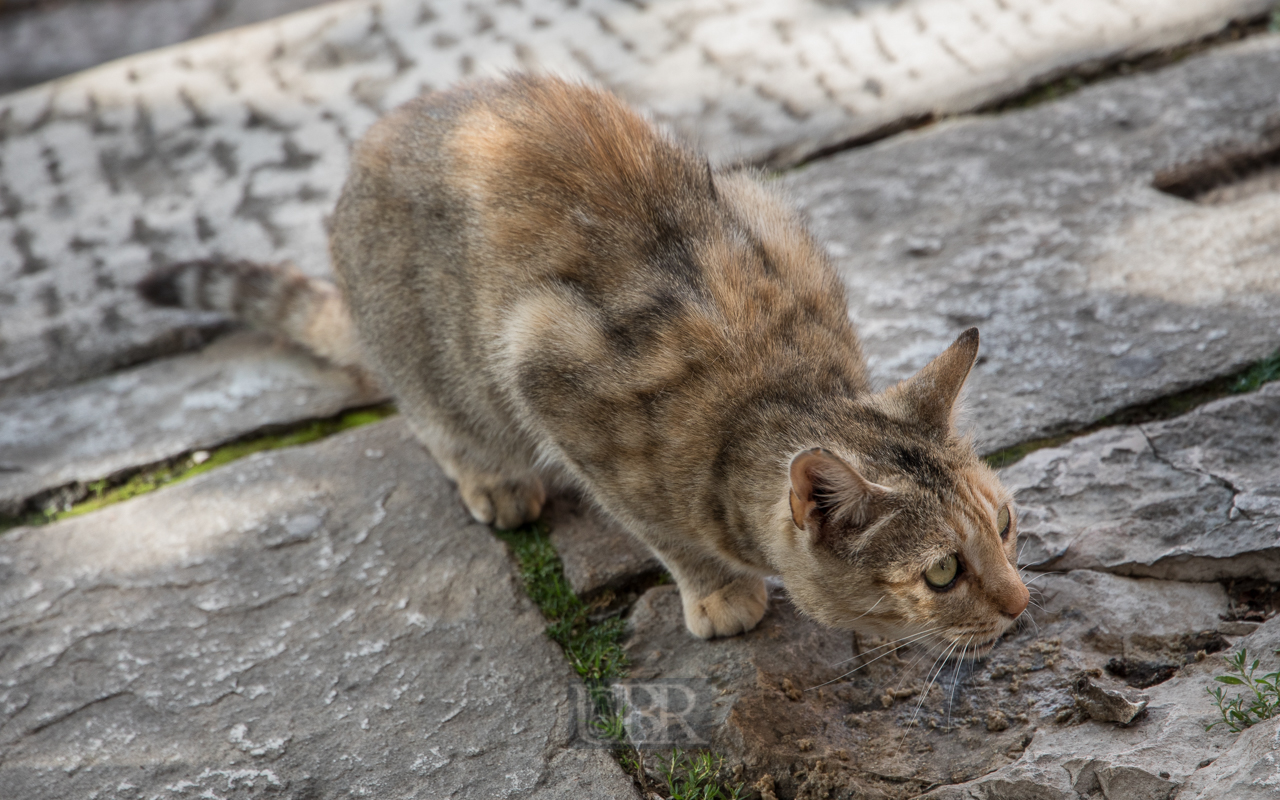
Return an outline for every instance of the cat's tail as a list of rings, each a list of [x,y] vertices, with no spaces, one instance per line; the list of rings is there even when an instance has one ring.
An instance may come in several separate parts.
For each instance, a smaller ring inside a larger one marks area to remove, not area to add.
[[[300,345],[336,366],[360,366],[359,344],[352,318],[338,288],[329,281],[309,277],[290,262],[268,265],[242,261],[228,262],[208,260],[198,260],[175,264],[155,270],[138,284],[137,289],[144,298],[156,305],[221,312],[255,329],[273,334]]]

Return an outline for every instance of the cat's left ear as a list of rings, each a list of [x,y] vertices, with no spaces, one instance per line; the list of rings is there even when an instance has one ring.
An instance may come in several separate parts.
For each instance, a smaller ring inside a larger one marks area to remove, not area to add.
[[[843,459],[819,447],[795,455],[790,468],[791,487],[790,502],[794,524],[800,529],[811,531],[816,543],[833,547],[841,533],[863,529],[884,512],[882,502],[890,492],[888,488],[869,481]]]
[[[905,404],[911,416],[934,430],[950,431],[956,401],[977,357],[979,346],[979,330],[975,327],[965,331],[946,350],[913,376],[899,384],[894,390]]]

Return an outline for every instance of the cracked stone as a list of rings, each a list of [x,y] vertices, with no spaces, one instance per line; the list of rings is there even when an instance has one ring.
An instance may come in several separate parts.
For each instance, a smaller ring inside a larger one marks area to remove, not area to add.
[[[559,649],[543,635],[545,621],[524,594],[505,548],[485,527],[472,523],[448,482],[399,420],[387,420],[304,447],[265,453],[91,515],[38,528],[19,528],[0,538],[0,783],[9,797],[54,799],[100,792],[118,798],[183,793],[235,798],[281,796],[478,797],[639,797],[608,751],[574,745],[586,696]]]
[[[664,569],[658,558],[642,543],[596,509],[571,497],[556,497],[548,505],[543,516],[551,531],[549,539],[561,557],[565,576],[576,594],[587,596],[606,589],[620,589],[633,582],[660,574]]]
[[[1077,709],[1088,718],[1101,722],[1112,722],[1128,726],[1146,709],[1149,701],[1144,698],[1132,701],[1124,692],[1113,689],[1107,689],[1096,684],[1086,674],[1078,677],[1073,683],[1072,692],[1076,702]]]
[[[808,213],[818,239],[825,242],[843,276],[873,374],[894,381],[915,372],[970,324],[981,328],[982,352],[967,386],[968,420],[987,451],[1085,426],[1123,407],[1141,404],[1240,369],[1280,348],[1280,194],[1266,191],[1229,204],[1206,205],[1155,189],[1161,175],[1213,171],[1222,161],[1280,150],[1280,131],[1274,124],[1274,88],[1280,80],[1280,40],[1265,37],[1205,53],[1158,72],[1099,83],[1060,100],[1017,112],[958,119],[836,155],[787,174],[782,181]]]
[[[258,335],[243,333],[218,341],[200,353],[173,357],[61,389],[0,399],[0,514],[18,514],[26,500],[59,487],[97,480],[140,465],[158,463],[201,448],[213,447],[251,431],[334,415],[348,408],[380,402],[385,396],[360,375],[330,367],[297,350],[272,343]]]
[[[1274,759],[1275,721],[1259,726],[1257,733],[1234,734],[1219,726],[1206,734],[1205,727],[1219,715],[1206,690],[1223,670],[1220,659],[1215,658],[1189,665],[1178,677],[1150,689],[1146,713],[1128,728],[1094,721],[1042,727],[1017,761],[969,783],[939,788],[923,796],[932,800],[1012,800],[1017,797],[1044,800],[1073,800],[1100,795],[1128,800],[1163,800],[1191,797],[1201,800],[1231,800],[1274,795],[1274,787],[1264,783],[1276,774]],[[1267,623],[1238,644],[1256,653],[1270,653],[1280,646],[1280,618]]]
[[[1195,772],[1179,794],[1179,800],[1264,800],[1275,797],[1280,781],[1280,759],[1276,758],[1280,750],[1280,718],[1273,718],[1245,730],[1230,749],[1215,758],[1212,763]]]
[[[627,649],[633,666],[628,680],[614,694],[629,710],[628,731],[643,746],[711,747],[733,763],[743,763],[750,783],[771,775],[782,798],[796,796],[806,780],[794,771],[822,762],[825,780],[862,798],[910,798],[933,786],[971,781],[1020,760],[1024,748],[1060,725],[1055,719],[1076,706],[1075,676],[1088,672],[1101,692],[1132,692],[1124,682],[1103,670],[1116,654],[1179,660],[1179,668],[1201,669],[1195,655],[1196,636],[1229,609],[1228,597],[1218,584],[1188,584],[1094,573],[1041,576],[1032,586],[1044,584],[1033,624],[1008,634],[984,662],[938,665],[934,653],[910,646],[892,652],[886,642],[822,628],[798,615],[778,586],[771,591],[771,607],[758,628],[745,636],[703,642],[684,631],[678,591],[664,585],[647,591],[632,611]],[[1119,636],[1105,635],[1112,625],[1121,626],[1127,614],[1134,617]],[[1167,683],[1184,681],[1181,671]]]
[[[1107,429],[1057,447],[1036,451],[1001,474],[1019,498],[1022,563],[1046,570],[1087,569],[1188,581],[1246,577],[1280,580],[1280,467],[1275,457],[1280,436],[1280,384],[1269,384],[1253,394],[1223,399],[1169,421]]]

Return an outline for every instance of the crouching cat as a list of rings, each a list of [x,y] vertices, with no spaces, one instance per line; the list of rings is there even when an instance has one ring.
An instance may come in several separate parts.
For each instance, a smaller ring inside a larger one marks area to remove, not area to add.
[[[223,310],[296,340],[337,363],[363,363],[392,392],[409,425],[454,482],[474,519],[509,529],[539,516],[549,481],[573,483],[659,555],[678,585],[688,630],[704,638],[749,632],[766,611],[765,575],[779,574],[798,608],[822,623],[945,646],[964,643],[983,653],[1025,609],[1029,595],[1014,566],[1017,529],[1010,494],[954,427],[954,405],[979,348],[972,328],[919,373],[882,393],[872,393],[840,279],[794,212],[748,173],[715,173],[704,159],[672,141],[610,94],[548,77],[515,75],[420,97],[385,116],[361,140],[331,223],[331,252],[341,292],[290,267],[193,262],[153,273],[139,288],[154,302]]]

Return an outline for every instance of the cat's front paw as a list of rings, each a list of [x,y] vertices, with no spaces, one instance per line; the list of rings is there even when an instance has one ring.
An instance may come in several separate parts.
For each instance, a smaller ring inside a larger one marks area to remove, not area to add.
[[[693,634],[704,639],[735,635],[749,631],[755,627],[763,617],[767,608],[767,590],[763,578],[753,577],[739,579],[701,598],[690,598],[682,592],[686,625]]]
[[[505,479],[499,476],[484,475],[459,480],[458,487],[463,502],[474,519],[484,524],[490,524],[500,529],[513,529],[537,519],[541,513],[546,497],[542,482],[536,477],[520,480]]]

